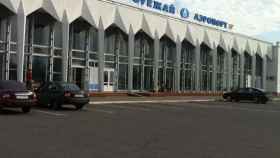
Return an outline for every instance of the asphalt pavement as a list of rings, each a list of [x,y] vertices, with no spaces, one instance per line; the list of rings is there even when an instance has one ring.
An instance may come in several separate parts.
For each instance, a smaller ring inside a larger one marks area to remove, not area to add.
[[[136,103],[106,104],[90,105],[79,111],[75,111],[74,107],[68,106],[58,111],[54,111],[43,108],[34,108],[30,114],[22,114],[20,110],[6,109],[0,113],[0,149],[1,157],[6,158],[88,158],[94,157],[99,158],[213,158],[280,158],[280,129],[279,125],[280,115],[280,107],[278,103],[274,102],[265,105],[249,103],[205,102],[167,102],[165,103]]]

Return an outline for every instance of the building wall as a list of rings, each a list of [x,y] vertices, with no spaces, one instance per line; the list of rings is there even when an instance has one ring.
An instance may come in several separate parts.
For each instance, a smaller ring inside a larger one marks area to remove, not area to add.
[[[24,61],[27,36],[29,36],[26,31],[28,28],[27,22],[30,15],[39,10],[42,10],[50,15],[56,22],[61,23],[62,33],[62,44],[61,48],[62,54],[63,80],[70,81],[73,74],[71,69],[68,68],[72,66],[73,59],[71,45],[71,24],[78,19],[82,19],[91,27],[97,30],[98,46],[97,52],[98,58],[98,78],[100,86],[100,91],[104,91],[104,78],[103,72],[106,65],[105,59],[106,55],[105,49],[106,31],[113,26],[117,28],[127,37],[128,51],[127,90],[133,90],[133,68],[134,42],[135,35],[140,31],[144,32],[148,36],[154,41],[154,56],[153,75],[154,91],[159,89],[158,75],[160,66],[158,62],[161,51],[161,41],[162,37],[167,37],[174,45],[173,55],[174,59],[173,64],[174,68],[173,75],[173,84],[172,91],[180,91],[180,71],[182,42],[186,39],[194,48],[196,68],[195,73],[196,84],[195,89],[200,92],[203,84],[206,91],[216,91],[216,86],[217,60],[216,56],[218,47],[223,49],[226,54],[224,68],[224,78],[228,81],[224,83],[227,90],[231,89],[233,84],[231,80],[232,72],[231,52],[234,50],[241,56],[241,67],[240,74],[241,76],[240,87],[246,86],[243,79],[248,76],[244,75],[244,66],[247,62],[244,58],[245,52],[251,56],[253,61],[251,67],[252,75],[249,79],[254,87],[256,78],[255,74],[256,70],[256,53],[267,63],[267,58],[271,60],[274,64],[279,63],[273,59],[273,44],[268,42],[259,40],[246,36],[220,30],[206,26],[204,26],[168,16],[106,0],[37,0],[33,2],[26,0],[18,0],[14,1],[8,0],[0,0],[0,3],[13,13],[16,18],[17,24],[17,59],[18,63],[17,72],[17,80],[22,81],[26,78],[24,70]],[[214,63],[209,65],[214,69],[204,71],[210,74],[206,76],[208,83],[203,83],[201,75],[201,57],[203,57],[201,44],[208,48],[209,53],[213,54],[213,58],[208,58]],[[85,66],[86,70],[83,74],[87,84],[89,77],[88,69],[89,69],[89,61],[85,58],[86,62]],[[269,74],[271,69],[264,63],[264,67]],[[169,71],[164,71],[163,76],[170,75]],[[263,80],[264,84],[272,88],[271,83],[267,83]],[[54,61],[50,59],[50,64]],[[84,50],[86,54],[88,50]],[[265,79],[265,75],[261,76]],[[50,71],[52,76],[52,69]],[[169,64],[164,62],[163,64]]]

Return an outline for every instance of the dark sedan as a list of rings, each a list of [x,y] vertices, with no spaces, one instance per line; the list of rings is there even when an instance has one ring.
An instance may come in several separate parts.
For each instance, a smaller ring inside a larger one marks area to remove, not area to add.
[[[41,105],[57,110],[58,109],[64,104],[70,104],[75,106],[77,110],[82,109],[84,105],[88,104],[89,103],[89,99],[88,94],[82,91],[81,90],[77,85],[71,83],[61,82],[49,82],[44,84],[37,90],[36,91],[38,99],[38,104]]]
[[[22,108],[22,110],[24,113],[28,113],[33,105],[35,105],[36,101],[36,95],[32,92],[26,89],[26,87],[23,83],[15,81],[0,81],[0,106],[1,108],[5,107],[14,108]]]
[[[266,94],[266,93],[261,90],[253,88],[240,88],[231,92],[225,93],[223,94],[223,98],[227,100],[228,101],[234,101],[238,102],[243,100],[246,101],[253,101],[257,103],[267,104],[265,103],[267,103],[269,99]]]

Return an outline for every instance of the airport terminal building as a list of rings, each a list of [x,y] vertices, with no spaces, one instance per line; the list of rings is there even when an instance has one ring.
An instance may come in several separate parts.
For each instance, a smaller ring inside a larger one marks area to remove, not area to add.
[[[280,92],[279,79],[279,51],[280,45],[260,40],[240,34],[232,33],[230,29],[231,25],[223,21],[198,14],[190,14],[187,8],[178,8],[173,5],[164,4],[153,0],[128,0],[127,4],[108,0],[0,0],[0,80],[16,80],[26,82],[30,80],[34,83],[41,83],[49,81],[63,81],[74,82],[82,88],[94,92],[160,92],[181,93],[200,92],[215,93],[239,87],[254,87],[273,92]]]

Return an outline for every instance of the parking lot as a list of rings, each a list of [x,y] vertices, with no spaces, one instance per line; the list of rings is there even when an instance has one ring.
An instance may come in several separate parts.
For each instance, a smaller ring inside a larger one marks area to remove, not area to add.
[[[19,111],[6,109],[0,113],[0,145],[1,157],[6,158],[28,158],[32,157],[41,158],[91,158],[93,157],[100,158],[189,158],[262,158],[266,157],[273,158],[280,158],[280,128],[279,124],[280,116],[280,108],[279,103],[273,102],[265,105],[249,103],[205,102],[193,102],[187,103],[179,102],[177,103],[150,103],[89,105],[80,111],[76,111],[69,106],[59,111],[54,111],[43,108],[34,108],[30,114],[23,114]]]

